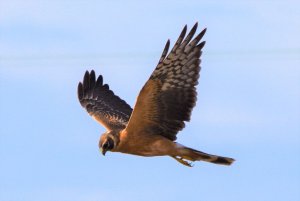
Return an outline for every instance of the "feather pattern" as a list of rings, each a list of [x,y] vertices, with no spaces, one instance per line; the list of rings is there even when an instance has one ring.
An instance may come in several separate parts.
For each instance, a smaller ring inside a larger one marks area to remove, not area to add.
[[[161,135],[171,140],[176,140],[176,134],[185,127],[185,121],[189,121],[193,107],[195,106],[197,93],[195,87],[198,83],[200,68],[200,58],[205,42],[206,41],[200,42],[206,31],[206,28],[192,40],[197,29],[198,24],[196,23],[186,37],[187,26],[184,27],[172,50],[168,54],[168,50],[170,45],[169,39],[167,42],[157,66],[142,89],[138,97],[132,114],[126,129],[130,133],[148,133]]]
[[[84,107],[91,116],[101,124],[108,130],[123,129],[126,127],[127,123],[132,112],[132,108],[123,100],[113,93],[114,92],[108,88],[110,87],[106,84],[103,84],[103,78],[100,74],[96,81],[95,71],[93,70],[89,73],[87,70],[84,76],[83,82],[78,84],[78,98],[82,107]]]

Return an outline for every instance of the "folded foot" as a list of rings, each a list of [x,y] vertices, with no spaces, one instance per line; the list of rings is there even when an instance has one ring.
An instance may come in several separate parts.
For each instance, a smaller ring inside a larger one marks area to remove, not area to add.
[[[193,167],[192,163],[185,160],[181,157],[176,156],[172,156],[172,158],[173,158],[182,164],[189,167]]]

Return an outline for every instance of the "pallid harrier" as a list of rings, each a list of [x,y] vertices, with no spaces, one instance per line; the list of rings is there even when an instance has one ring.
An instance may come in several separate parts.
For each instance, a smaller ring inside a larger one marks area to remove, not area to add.
[[[172,50],[168,52],[170,41],[168,40],[166,44],[157,66],[141,90],[137,98],[134,110],[123,100],[112,92],[107,84],[103,84],[103,79],[101,75],[96,79],[94,70],[85,73],[83,81],[78,84],[78,97],[81,104],[93,118],[108,130],[100,137],[99,147],[103,155],[108,151],[125,153],[143,156],[169,156],[175,159],[184,165],[191,167],[191,161],[203,161],[225,165],[230,165],[235,159],[208,154],[188,147],[175,142],[177,133],[185,127],[185,121],[190,121],[191,111],[195,105],[197,92],[195,87],[198,83],[200,68],[200,57],[206,41],[200,42],[207,29],[205,29],[192,40],[197,28],[197,22],[186,37],[187,26],[185,26],[180,35]]]

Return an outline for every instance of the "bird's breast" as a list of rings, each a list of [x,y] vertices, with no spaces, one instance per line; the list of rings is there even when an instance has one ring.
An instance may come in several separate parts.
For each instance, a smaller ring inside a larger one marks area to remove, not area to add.
[[[120,137],[120,142],[116,151],[124,153],[142,156],[158,156],[169,155],[173,150],[175,146],[175,143],[165,138],[160,136],[143,134],[137,135],[128,135],[122,136],[122,133]]]

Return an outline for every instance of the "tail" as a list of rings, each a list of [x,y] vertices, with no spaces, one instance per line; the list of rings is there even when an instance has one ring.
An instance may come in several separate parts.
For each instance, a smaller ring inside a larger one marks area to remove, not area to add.
[[[185,147],[183,148],[185,153],[182,157],[183,158],[188,160],[197,161],[204,161],[216,164],[225,165],[230,165],[235,161],[233,158],[218,156],[205,153],[191,148]]]

